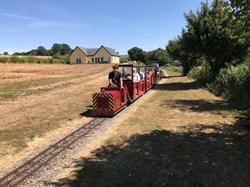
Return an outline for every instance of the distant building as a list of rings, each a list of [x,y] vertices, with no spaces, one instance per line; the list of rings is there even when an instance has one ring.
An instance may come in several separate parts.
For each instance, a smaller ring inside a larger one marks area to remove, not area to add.
[[[89,48],[79,47],[77,46],[73,51],[70,56],[70,63],[73,64],[77,64],[96,63],[119,63],[120,59],[119,53],[115,51],[116,50],[105,46],[101,46],[100,48]]]

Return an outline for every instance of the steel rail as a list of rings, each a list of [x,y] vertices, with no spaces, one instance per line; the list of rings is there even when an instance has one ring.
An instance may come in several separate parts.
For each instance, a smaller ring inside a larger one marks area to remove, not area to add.
[[[95,129],[104,121],[108,118],[95,118],[83,126],[77,129],[71,133],[55,143],[23,164],[6,175],[2,178],[0,180],[0,186],[17,186],[23,182],[25,180],[31,176],[37,171],[47,164],[54,158],[80,139],[91,133]]]

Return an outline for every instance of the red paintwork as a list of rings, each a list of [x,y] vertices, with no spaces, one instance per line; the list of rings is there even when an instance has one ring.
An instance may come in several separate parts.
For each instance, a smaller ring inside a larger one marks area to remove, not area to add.
[[[92,111],[92,115],[95,116],[104,116],[111,117],[115,115],[116,111],[120,109],[122,107],[127,104],[127,93],[126,89],[122,90],[121,88],[101,88],[101,92],[98,93],[102,94],[100,93],[107,94],[111,94],[112,96],[112,102],[106,97],[97,97],[97,101],[98,105],[96,111],[94,108]],[[111,106],[112,104],[112,108]]]
[[[113,117],[116,113],[118,111],[123,107],[128,104],[128,94],[132,100],[132,102],[149,90],[151,89],[154,84],[157,84],[160,79],[160,74],[154,75],[153,73],[149,76],[147,75],[144,80],[142,80],[137,83],[135,83],[131,80],[124,80],[123,83],[125,89],[117,88],[101,88],[101,92],[97,93],[97,97],[95,99],[95,107],[93,107],[92,114],[94,116],[100,116]],[[106,96],[102,96],[103,93]]]

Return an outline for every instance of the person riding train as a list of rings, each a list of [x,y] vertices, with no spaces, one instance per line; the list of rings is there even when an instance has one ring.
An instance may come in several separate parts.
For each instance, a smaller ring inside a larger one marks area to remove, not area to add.
[[[124,89],[123,84],[123,82],[121,74],[118,70],[119,69],[118,65],[114,65],[113,67],[113,71],[109,73],[108,80],[109,78],[109,87],[119,87],[123,89]]]
[[[136,68],[133,68],[133,82],[138,83],[140,80],[140,75],[137,73]]]
[[[131,79],[131,75],[130,75],[125,67],[123,69],[122,75],[122,79],[126,80],[130,80]]]

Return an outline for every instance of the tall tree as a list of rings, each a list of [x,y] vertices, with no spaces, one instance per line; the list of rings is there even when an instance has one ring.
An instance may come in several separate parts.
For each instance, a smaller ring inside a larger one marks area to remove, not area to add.
[[[51,51],[51,55],[60,54],[61,52],[61,44],[55,43],[54,43],[50,51]]]
[[[152,61],[156,61],[158,62],[160,66],[171,63],[171,59],[168,54],[166,50],[159,48],[158,49],[148,52],[147,51],[148,60]]]
[[[192,53],[189,48],[184,48],[187,46],[183,44],[183,38],[180,36],[176,37],[178,38],[174,38],[174,39],[169,41],[167,47],[166,45],[166,50],[171,58],[180,62],[182,67],[183,67],[183,74],[186,75],[187,75],[189,71],[193,68],[196,63],[197,59],[199,59],[199,56]]]
[[[36,55],[39,56],[48,56],[49,54],[46,48],[42,46],[39,46],[36,51]]]
[[[131,60],[140,61],[145,63],[146,61],[147,56],[146,58],[146,52],[141,49],[137,47],[134,47],[129,50],[128,51],[129,56]]]
[[[186,50],[199,56],[203,56],[210,65],[212,70],[218,73],[220,69],[224,67],[229,63],[236,63],[242,61],[242,58],[246,52],[247,48],[242,42],[243,38],[241,32],[236,28],[240,27],[240,23],[235,21],[232,10],[228,2],[221,0],[214,0],[210,8],[208,3],[202,3],[201,9],[194,13],[192,11],[188,14],[184,14],[187,22],[186,29],[182,33],[182,44]]]
[[[71,51],[71,49],[69,45],[65,44],[61,44],[61,48],[60,53],[62,55],[69,54]]]

